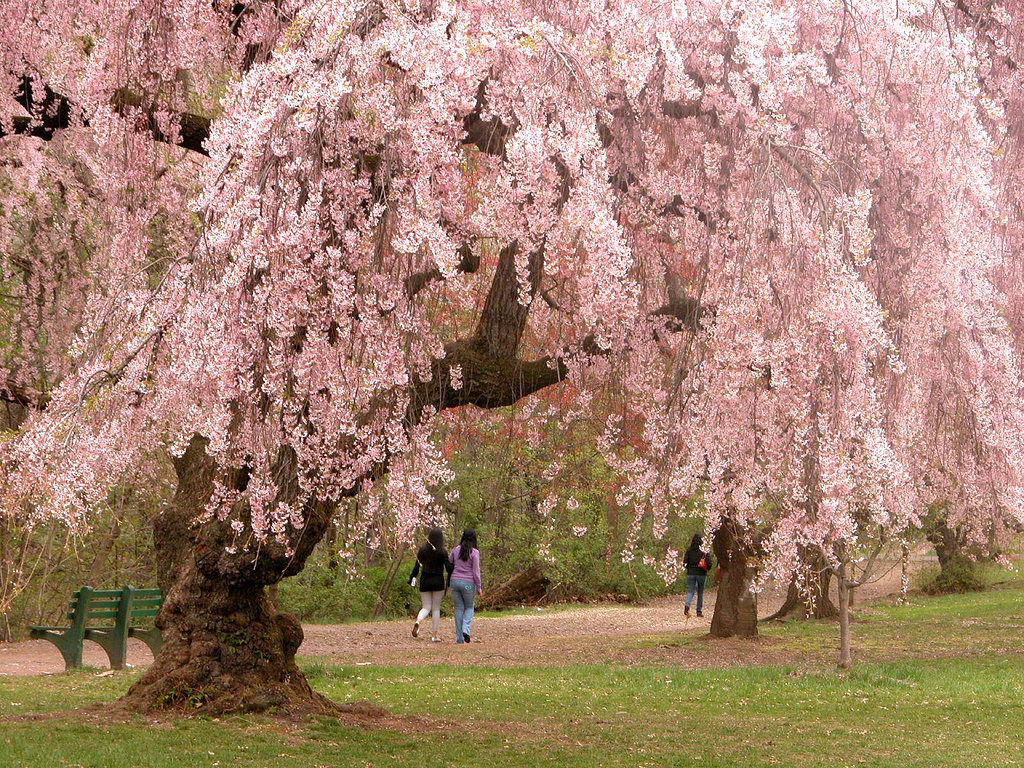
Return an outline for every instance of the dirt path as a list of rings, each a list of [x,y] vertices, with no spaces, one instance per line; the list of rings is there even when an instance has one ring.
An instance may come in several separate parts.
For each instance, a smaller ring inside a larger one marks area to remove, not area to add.
[[[658,636],[705,636],[714,610],[715,590],[705,594],[704,618],[683,617],[683,598],[678,596],[655,599],[644,605],[571,606],[475,617],[472,644],[455,646],[450,603],[446,601],[439,634],[443,642],[430,643],[429,621],[417,640],[411,637],[411,619],[332,625],[306,625],[299,657],[323,657],[339,664],[393,664],[416,665],[433,663],[511,665],[528,664],[562,664],[602,661],[613,663],[660,662],[690,666],[727,665],[738,652],[750,663],[774,661],[770,642],[751,643],[743,640],[710,640],[703,653],[683,652],[676,643],[659,642]],[[40,640],[0,645],[0,676],[24,676],[58,674],[65,669],[59,651],[51,643]],[[881,579],[860,589],[858,601],[898,593],[900,585],[899,567],[885,569]],[[139,667],[150,664],[153,657],[143,643],[131,639],[128,652],[129,665]],[[99,646],[86,641],[83,653],[83,664],[106,670],[107,658]],[[775,588],[759,595],[759,615],[768,615],[780,605],[783,591]]]

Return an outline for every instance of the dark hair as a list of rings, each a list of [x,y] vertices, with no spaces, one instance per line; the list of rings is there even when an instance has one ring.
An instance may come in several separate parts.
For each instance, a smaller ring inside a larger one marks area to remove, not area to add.
[[[474,529],[464,529],[460,543],[460,548],[459,559],[466,561],[468,560],[473,549],[477,548],[477,536]]]
[[[427,535],[428,542],[432,545],[435,550],[443,551],[444,547],[443,542],[443,531],[439,528],[431,528]]]
[[[701,533],[695,533],[691,541],[690,548],[700,548],[703,541]]]

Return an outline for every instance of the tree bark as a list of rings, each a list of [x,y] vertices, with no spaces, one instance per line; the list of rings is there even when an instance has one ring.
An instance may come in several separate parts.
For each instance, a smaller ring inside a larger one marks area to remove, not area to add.
[[[923,521],[923,527],[926,539],[935,549],[941,572],[932,582],[924,586],[924,590],[933,594],[950,593],[978,590],[983,588],[983,583],[977,575],[976,561],[971,552],[967,534],[961,526],[950,526],[945,505],[932,505]]]
[[[966,544],[965,537],[960,530],[949,526],[946,518],[945,511],[934,511],[926,518],[924,529],[926,538],[935,549],[940,569],[946,571],[954,564],[968,559],[965,553]]]
[[[756,566],[750,563],[751,547],[742,539],[742,533],[734,522],[726,519],[715,534],[712,547],[715,559],[721,569],[710,633],[714,637],[729,637],[733,636],[754,637],[758,636],[756,595],[751,588],[757,572]]]
[[[271,542],[257,552],[242,551],[232,554],[228,549],[235,537],[227,521],[211,520],[197,526],[192,523],[202,513],[221,471],[206,452],[206,440],[196,437],[176,464],[179,485],[171,505],[154,523],[154,542],[159,580],[166,599],[155,623],[163,631],[163,646],[154,663],[121,700],[122,705],[133,712],[159,709],[196,710],[212,715],[228,712],[260,712],[272,709],[290,712],[337,712],[339,707],[311,689],[295,663],[295,654],[304,636],[297,618],[276,610],[265,590],[284,576],[298,572],[329,524],[331,509],[308,507],[303,531],[290,531],[296,544],[294,554]],[[292,458],[283,454],[279,471],[285,479],[293,468]]]
[[[840,634],[840,649],[838,665],[840,669],[850,669],[852,665],[851,646],[850,611],[851,586],[848,580],[847,562],[841,561],[837,572]]]
[[[814,552],[804,551],[804,561],[812,572],[807,584],[808,591],[802,590],[795,580],[790,582],[785,600],[779,610],[764,619],[766,621],[789,619],[831,619],[839,616],[839,610],[830,599],[831,572],[822,556]]]

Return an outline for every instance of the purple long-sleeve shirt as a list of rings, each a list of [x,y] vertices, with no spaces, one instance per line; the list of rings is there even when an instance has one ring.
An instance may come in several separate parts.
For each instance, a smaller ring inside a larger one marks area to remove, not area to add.
[[[473,582],[478,590],[482,590],[482,585],[480,573],[480,563],[479,550],[475,548],[472,550],[467,560],[460,559],[461,548],[461,544],[455,547],[449,555],[449,559],[454,565],[454,569],[450,575],[450,579],[458,579]]]

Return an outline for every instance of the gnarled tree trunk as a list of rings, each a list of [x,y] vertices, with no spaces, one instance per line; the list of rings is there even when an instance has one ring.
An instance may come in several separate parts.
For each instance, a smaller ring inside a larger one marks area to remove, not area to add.
[[[205,451],[206,441],[196,437],[176,464],[179,485],[172,503],[154,522],[154,542],[161,588],[166,598],[156,622],[163,633],[163,646],[153,665],[122,699],[123,706],[138,711],[157,709],[198,709],[205,713],[267,711],[338,711],[337,706],[311,689],[295,662],[295,654],[304,636],[296,617],[276,611],[265,588],[300,569],[329,524],[331,508],[307,508],[307,522],[301,533],[293,532],[294,554],[275,544],[264,545],[258,552],[229,550],[236,537],[227,521],[211,520],[194,526],[212,492],[220,469]],[[295,468],[291,457],[283,453],[278,472],[285,479]],[[244,483],[244,473],[234,473],[235,483]]]
[[[756,566],[749,561],[752,553],[749,543],[745,542],[739,528],[732,520],[726,519],[715,533],[712,546],[715,559],[720,567],[716,601],[709,634],[715,637],[729,637],[735,635],[749,637],[757,637],[757,608],[756,595],[751,588],[756,575]]]

